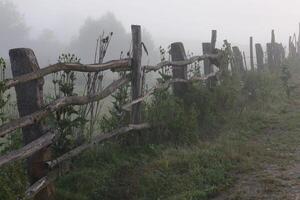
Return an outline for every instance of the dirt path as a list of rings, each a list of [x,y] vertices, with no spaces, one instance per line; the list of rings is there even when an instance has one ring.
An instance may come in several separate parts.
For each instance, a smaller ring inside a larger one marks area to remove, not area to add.
[[[294,101],[289,104],[287,110],[284,114],[279,115],[278,122],[277,121],[273,127],[271,122],[269,127],[264,131],[264,138],[260,138],[260,143],[266,144],[266,151],[271,151],[271,159],[266,159],[266,161],[249,174],[235,175],[238,179],[232,188],[215,198],[213,200],[300,200],[300,102],[300,98],[296,101]]]
[[[214,199],[216,200],[263,200],[300,200],[300,162],[295,163],[295,164],[284,167],[273,165],[266,166],[265,169],[253,173],[248,175],[244,175],[240,176],[237,182],[234,187],[224,194]],[[300,152],[297,157],[300,158]]]

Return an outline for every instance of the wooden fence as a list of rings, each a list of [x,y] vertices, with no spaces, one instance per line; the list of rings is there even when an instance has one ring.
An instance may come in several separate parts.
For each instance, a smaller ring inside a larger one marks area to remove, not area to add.
[[[45,199],[53,199],[54,188],[52,184],[57,175],[54,169],[59,165],[79,154],[88,148],[117,136],[136,130],[142,130],[150,128],[150,124],[143,122],[141,116],[141,103],[157,89],[173,86],[173,90],[176,95],[181,96],[186,90],[186,83],[196,81],[204,81],[209,80],[216,76],[224,70],[228,70],[228,65],[230,64],[232,72],[242,73],[247,71],[245,54],[240,51],[238,47],[231,47],[229,43],[225,41],[226,48],[230,53],[228,58],[224,53],[224,50],[216,49],[217,32],[213,29],[210,43],[203,43],[203,55],[187,58],[184,48],[182,43],[172,43],[170,53],[172,61],[164,61],[154,66],[142,66],[142,42],[141,27],[137,25],[132,25],[132,56],[127,59],[115,60],[102,64],[92,64],[88,65],[80,64],[69,64],[59,63],[40,69],[36,58],[33,51],[29,49],[14,49],[9,52],[11,63],[13,78],[5,81],[5,85],[7,89],[15,87],[17,98],[17,103],[19,114],[19,118],[11,121],[0,126],[0,137],[3,137],[21,128],[25,146],[0,157],[0,167],[7,164],[20,160],[27,159],[27,168],[31,186],[26,190],[26,198]],[[58,132],[55,130],[50,130],[42,121],[51,114],[67,106],[82,105],[101,100],[111,95],[120,87],[129,83],[131,82],[132,93],[131,102],[123,106],[123,110],[131,112],[131,124],[108,133],[96,134],[91,143],[86,143],[57,158],[51,157],[50,149],[53,139]],[[44,106],[43,93],[43,77],[50,74],[61,71],[94,72],[100,72],[105,70],[120,71],[130,71],[131,73],[126,76],[114,81],[102,91],[88,96],[71,96],[60,98]],[[264,61],[264,53],[260,44],[255,44],[258,70],[263,70],[267,66],[271,67],[280,65],[284,57],[283,47],[275,42],[275,35],[272,31],[272,40],[267,46],[268,65]],[[155,71],[171,65],[173,75],[172,79],[162,84],[158,84],[144,94],[142,93],[143,74],[151,71]],[[187,74],[187,66],[200,61],[204,61],[204,76],[195,76],[188,79]],[[250,40],[251,62],[251,70],[254,70],[253,51],[253,39],[252,36]],[[214,71],[213,65],[218,67],[220,71]],[[291,46],[292,42],[290,40],[290,50]],[[226,62],[223,61],[225,56]]]

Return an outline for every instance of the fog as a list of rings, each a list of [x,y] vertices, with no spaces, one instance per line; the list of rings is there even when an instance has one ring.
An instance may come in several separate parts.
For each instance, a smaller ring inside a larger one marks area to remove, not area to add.
[[[277,40],[287,43],[288,36],[298,31],[298,23],[300,19],[300,13],[298,9],[300,5],[300,1],[294,0],[287,0],[283,2],[279,0],[217,0],[213,1],[201,0],[153,0],[149,1],[143,0],[112,0],[108,1],[100,0],[22,0],[0,0],[0,56],[7,57],[9,48],[22,47],[34,48],[40,62],[44,65],[55,62],[59,54],[63,52],[74,52],[86,62],[92,62],[95,43],[97,36],[104,31],[108,32],[112,31],[114,34],[107,58],[118,58],[121,51],[127,51],[130,47],[130,24],[141,24],[144,30],[143,39],[150,53],[147,62],[154,62],[158,59],[157,50],[160,45],[166,47],[172,42],[180,41],[184,42],[186,49],[197,53],[201,51],[201,42],[210,41],[210,32],[213,28],[218,30],[218,45],[220,46],[223,39],[227,39],[234,44],[241,46],[246,52],[249,36],[254,36],[254,42],[265,43],[270,40],[270,30],[275,28]]]
[[[77,24],[78,30],[74,31],[71,36],[67,38],[59,37],[59,31],[56,29],[52,29],[49,27],[45,27],[40,31],[35,31],[35,29],[30,26],[30,22],[26,21],[24,15],[18,8],[15,3],[4,1],[0,1],[0,27],[0,56],[6,58],[8,57],[8,51],[12,48],[25,47],[32,48],[36,54],[39,62],[42,67],[56,62],[58,57],[62,53],[73,53],[79,57],[80,57],[83,63],[92,63],[94,60],[96,41],[100,34],[108,34],[113,31],[113,36],[108,49],[106,60],[116,59],[120,58],[121,51],[125,54],[129,51],[131,43],[131,35],[130,31],[127,31],[121,22],[116,18],[114,14],[109,12],[96,18],[86,17],[82,24]],[[157,49],[154,45],[154,43],[150,34],[147,30],[143,29],[143,41],[145,44],[149,53],[144,60],[150,62],[157,62],[159,57]],[[60,32],[68,31],[70,23],[64,24],[63,19],[57,23],[63,23],[64,27]]]

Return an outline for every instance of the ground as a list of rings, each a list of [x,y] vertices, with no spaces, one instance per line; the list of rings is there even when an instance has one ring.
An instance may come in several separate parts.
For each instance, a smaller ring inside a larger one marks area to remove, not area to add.
[[[280,113],[277,118],[275,118],[269,121],[263,131],[264,133],[262,138],[261,136],[255,142],[260,143],[264,146],[265,151],[269,152],[269,156],[263,156],[260,164],[251,171],[241,174],[232,174],[238,179],[227,191],[222,193],[213,200],[282,200],[300,200],[300,120],[300,104],[299,95],[295,95],[293,99],[290,100],[284,112]],[[300,91],[295,91],[299,94],[300,94]]]

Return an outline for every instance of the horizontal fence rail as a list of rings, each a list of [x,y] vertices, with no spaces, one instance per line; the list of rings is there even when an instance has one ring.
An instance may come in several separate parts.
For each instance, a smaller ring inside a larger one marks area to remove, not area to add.
[[[32,142],[17,150],[11,152],[7,154],[0,157],[0,167],[1,167],[6,164],[9,163],[21,160],[29,157],[38,151],[50,145],[55,136],[55,132],[49,131],[44,135],[36,140]]]
[[[115,70],[120,71],[125,70],[129,70],[131,65],[131,59],[124,59],[120,60],[113,60],[106,63],[100,64],[87,64],[89,65],[81,64],[71,64],[59,63],[40,69],[40,70],[10,79],[5,80],[5,86],[6,88],[10,88],[22,83],[42,78],[47,75],[61,71],[67,71],[88,72],[99,72],[107,70]]]
[[[45,164],[51,169],[55,168],[58,165],[76,156],[86,150],[91,148],[97,144],[102,143],[106,141],[115,137],[120,136],[127,133],[131,131],[135,131],[148,129],[151,127],[149,123],[146,123],[142,124],[131,124],[125,127],[120,128],[112,131],[113,132],[103,134],[99,134],[91,140],[92,142],[79,146],[67,153],[52,161],[49,161]],[[58,175],[54,170],[54,173],[50,173],[49,175],[44,177],[39,180],[26,190],[26,198],[31,198],[35,196],[35,195],[58,177]]]
[[[156,71],[164,67],[170,66],[175,67],[181,67],[192,64],[196,62],[202,61],[206,59],[216,59],[220,58],[221,55],[219,54],[206,54],[204,55],[198,56],[194,56],[188,59],[181,61],[163,61],[154,66],[149,66],[151,65],[144,66],[144,69],[147,71]]]
[[[113,93],[120,87],[127,84],[130,80],[130,78],[128,77],[124,77],[112,83],[100,93],[96,93],[92,95],[88,96],[70,96],[61,98],[56,100],[47,106],[40,110],[31,114],[12,121],[1,126],[0,127],[0,137],[2,137],[6,135],[11,132],[15,131],[16,129],[25,127],[33,124],[38,122],[46,117],[50,114],[64,107],[72,105],[82,105],[101,100],[109,96]]]

